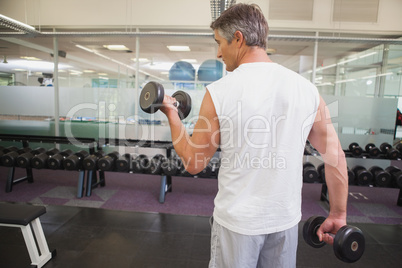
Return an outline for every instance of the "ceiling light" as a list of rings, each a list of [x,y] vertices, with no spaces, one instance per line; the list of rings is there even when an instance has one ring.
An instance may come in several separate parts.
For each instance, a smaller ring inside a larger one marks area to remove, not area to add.
[[[169,71],[173,65],[173,63],[163,62],[165,63],[156,63],[152,65],[151,64],[149,68],[155,70],[162,70]]]
[[[128,48],[124,45],[104,45],[102,46],[110,50],[121,51],[129,50],[129,48]]]
[[[37,60],[35,61],[41,60],[41,59],[34,57],[24,56],[19,57],[22,59],[31,60]]]
[[[139,58],[139,60],[137,61],[142,62],[146,62],[150,61],[146,58]],[[137,60],[137,58],[133,58],[130,60],[133,60],[135,63]]]
[[[167,46],[167,48],[171,51],[191,51],[189,46]]]
[[[92,70],[85,70],[82,72],[87,73],[93,73],[96,71]]]
[[[98,73],[99,76],[107,76],[109,74],[105,73]]]
[[[190,63],[197,63],[197,60],[195,59],[182,59],[179,61],[184,61]]]
[[[14,71],[28,71],[26,69],[22,69],[16,68],[18,69],[11,69]]]

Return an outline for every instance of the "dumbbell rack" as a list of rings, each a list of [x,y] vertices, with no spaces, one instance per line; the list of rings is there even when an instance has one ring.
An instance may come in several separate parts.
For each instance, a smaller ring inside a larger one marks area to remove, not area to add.
[[[43,136],[21,135],[14,135],[0,134],[0,141],[22,142],[23,148],[28,148],[30,142],[33,143],[58,144],[72,144],[69,138],[65,137]],[[34,182],[32,167],[26,168],[26,176],[19,178],[15,178],[15,166],[11,166],[9,170],[6,182],[6,187],[5,192],[11,192],[14,185],[26,181],[30,183]],[[77,197],[81,198],[83,196],[85,180],[85,170],[79,170],[78,178]],[[87,146],[90,153],[94,152],[94,148],[96,147],[96,140],[91,138],[73,138],[77,141],[82,145]]]
[[[396,160],[385,159],[365,158],[347,157],[346,159],[349,166],[361,165],[362,166],[380,166],[385,168],[387,166],[396,166],[402,169],[402,162],[400,159]],[[309,162],[313,163],[316,167],[324,161],[319,157],[319,153],[307,143],[303,162]],[[328,190],[327,186],[323,181],[321,189],[320,200],[329,203],[328,194]],[[402,190],[400,187],[397,202],[397,206],[402,206]],[[345,154],[349,151],[345,150]],[[367,187],[366,185],[361,187]],[[371,187],[373,186],[368,186]]]
[[[162,141],[156,141],[144,140],[130,139],[126,140],[116,139],[110,139],[106,138],[98,140],[98,145],[97,150],[101,150],[102,147],[107,146],[123,146],[130,147],[153,148],[162,149],[166,150],[166,157],[170,157],[172,153],[173,147],[172,142]],[[163,174],[159,176],[161,176],[160,185],[159,202],[163,204],[165,201],[166,194],[169,192],[172,192],[172,176]],[[87,193],[87,196],[90,196],[90,194]]]

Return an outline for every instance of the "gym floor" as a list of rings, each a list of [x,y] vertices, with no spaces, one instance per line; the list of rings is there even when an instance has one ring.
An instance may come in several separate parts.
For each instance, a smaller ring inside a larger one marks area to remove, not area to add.
[[[57,249],[57,255],[45,266],[46,268],[57,267],[87,268],[112,267],[120,268],[127,267],[187,267],[191,268],[202,267],[208,267],[210,234],[209,218],[204,216],[195,216],[109,210],[105,209],[61,206],[47,206],[47,213],[40,217],[50,250]],[[367,224],[354,224],[364,232],[366,240],[366,252],[358,262],[348,265],[352,267],[401,267],[402,257],[402,225]],[[0,232],[1,241],[0,246],[0,267],[7,268],[29,267],[30,260],[19,228],[1,227]],[[343,267],[347,265],[339,260],[333,254],[331,246],[327,245],[319,249],[312,248],[304,243],[301,233],[302,221],[299,226],[299,243],[297,263],[297,267]]]
[[[57,249],[57,256],[44,267],[75,267],[95,268],[112,267],[120,268],[129,267],[192,267],[207,267],[209,259],[210,230],[209,217],[212,213],[213,201],[217,189],[216,180],[175,177],[173,181],[173,192],[169,193],[164,204],[158,202],[160,178],[156,176],[115,173],[107,174],[106,187],[94,189],[91,197],[76,198],[77,173],[64,171],[34,170],[34,183],[25,182],[15,185],[12,192],[4,193],[5,180],[9,171],[4,167],[0,167],[0,202],[10,202],[46,205],[47,213],[40,217],[50,250]],[[343,263],[335,257],[331,246],[315,249],[307,245],[302,239],[302,227],[306,219],[312,215],[326,215],[328,206],[325,202],[319,200],[320,184],[303,184],[303,218],[299,226],[299,242],[297,267],[346,267],[401,267],[402,259],[402,207],[395,205],[399,189],[351,186],[348,207],[348,223],[358,227],[363,231],[366,239],[366,250],[363,256],[358,262],[351,264]],[[30,261],[20,228],[0,227],[0,268],[29,267]],[[18,177],[24,175],[21,169],[16,171]]]

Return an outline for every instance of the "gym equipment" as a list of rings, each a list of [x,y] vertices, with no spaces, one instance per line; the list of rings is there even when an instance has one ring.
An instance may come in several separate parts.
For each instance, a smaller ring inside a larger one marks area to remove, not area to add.
[[[165,95],[163,86],[156,82],[148,82],[144,87],[140,95],[140,105],[142,110],[147,113],[154,113],[158,111],[162,104]],[[186,92],[182,91],[177,91],[171,96],[177,99],[175,105],[178,109],[178,113],[181,120],[182,120],[188,116],[191,110],[191,98]]]
[[[89,154],[87,151],[83,150],[79,151],[74,154],[67,157],[63,160],[63,163],[64,169],[69,170],[79,170],[83,169],[83,161],[87,156],[88,158]]]
[[[369,172],[373,174],[375,186],[382,187],[389,187],[392,181],[392,179],[391,174],[380,167],[378,166],[373,166],[369,168]]]
[[[150,165],[149,160],[147,156],[143,154],[141,154],[137,156],[132,163],[133,171],[136,173],[143,173],[145,169],[146,168]]]
[[[51,169],[55,170],[58,169],[63,169],[63,160],[69,156],[73,154],[73,151],[69,149],[66,149],[48,158],[47,163],[48,168]]]
[[[315,164],[309,163],[311,162],[307,162],[303,164],[303,182],[308,183],[312,183],[319,182],[319,174],[316,169],[314,165]]]
[[[14,146],[9,146],[11,147],[3,148],[2,152],[4,153],[2,154],[6,154],[12,151],[18,151],[18,148]]]
[[[169,80],[174,81],[194,81],[195,79],[195,70],[192,64],[188,62],[184,61],[177,61],[179,62],[175,62],[169,71]]]
[[[162,170],[163,174],[171,176],[173,176],[177,175],[180,163],[181,162],[179,158],[174,156],[173,157],[165,158],[163,159],[162,166]]]
[[[334,237],[333,249],[336,257],[341,260],[348,263],[352,263],[358,261],[364,253],[365,247],[365,238],[362,232],[359,228],[353,226],[345,225],[339,229]],[[320,243],[317,233],[318,230],[321,225],[326,219],[325,217],[317,216],[311,216],[306,222],[303,227],[303,237],[306,243],[311,246],[315,248],[320,248],[324,246],[325,242],[321,241]]]
[[[372,157],[376,158],[377,157],[381,154],[381,152],[379,148],[375,146],[376,145],[372,143],[368,143],[365,147],[365,151]]]
[[[19,227],[24,238],[25,242],[31,261],[30,267],[42,267],[51,259],[57,255],[57,250],[50,251],[42,227],[39,217],[46,213],[46,207],[21,204],[14,204],[0,203],[0,226],[13,227]]]
[[[380,147],[381,152],[385,154],[388,159],[395,160],[399,158],[399,152],[388,143],[385,142],[381,144]]]
[[[391,174],[393,186],[397,188],[402,189],[402,170],[395,166],[389,166],[384,170]]]
[[[104,151],[98,151],[93,154],[86,157],[83,161],[83,168],[86,170],[94,170],[97,168],[97,164],[99,159],[105,156],[105,155]]]
[[[114,151],[103,157],[98,160],[98,166],[99,170],[104,171],[111,171],[115,169],[115,162],[120,156],[120,154],[116,151]]]
[[[397,149],[402,156],[402,142],[399,142],[395,147],[396,151]]]
[[[11,151],[1,156],[1,162],[3,166],[7,167],[11,167],[16,166],[16,160],[18,156],[24,153],[29,152],[32,150],[29,148],[21,148],[23,149],[19,149],[16,151]]]
[[[116,170],[120,172],[127,172],[131,170],[132,164],[132,159],[131,154],[127,153],[119,157],[116,161]]]
[[[144,172],[148,174],[153,174],[153,175],[162,173],[162,164],[165,158],[162,154],[156,154],[155,156],[150,159],[149,164],[148,166],[144,167]]]
[[[222,62],[218,60],[214,60],[210,59],[203,62],[198,69],[197,73],[198,77],[198,81],[202,81],[211,82],[215,81],[219,79],[223,76],[223,64]]]
[[[11,146],[6,148],[2,147],[0,149],[1,149],[0,152],[0,157],[1,157],[13,151],[18,151],[18,148],[14,146]],[[1,165],[3,161],[0,158],[0,163]]]
[[[35,156],[40,154],[46,152],[46,149],[44,148],[39,147],[34,150],[24,153],[18,156],[16,160],[17,161],[17,165],[22,168],[27,168],[31,167],[31,159]]]
[[[355,165],[352,169],[355,175],[355,181],[357,185],[366,186],[367,186],[373,183],[373,175],[364,167],[359,165]]]
[[[53,148],[53,149],[47,151],[47,152],[39,154],[35,156],[31,159],[31,166],[36,169],[40,169],[45,168],[47,164],[47,159],[48,161],[49,157],[59,153],[59,151],[57,148]]]
[[[363,149],[360,147],[358,143],[354,142],[350,144],[349,147],[350,152],[354,155],[352,156],[359,156],[363,153]]]

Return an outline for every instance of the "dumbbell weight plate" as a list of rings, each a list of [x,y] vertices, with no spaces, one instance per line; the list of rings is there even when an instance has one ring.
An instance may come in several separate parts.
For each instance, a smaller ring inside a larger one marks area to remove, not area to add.
[[[341,260],[345,262],[351,263],[355,262],[360,259],[364,252],[365,248],[365,240],[364,236],[362,232],[359,228],[347,225],[340,228],[335,236],[334,241],[333,249],[336,256]]]
[[[325,242],[321,241],[320,243],[319,239],[320,238],[316,235],[317,231],[320,226],[325,220],[327,218],[320,216],[314,216],[309,218],[303,226],[303,237],[306,243],[315,248],[319,248],[324,246]]]
[[[186,92],[182,91],[177,91],[171,96],[173,97],[179,102],[178,113],[181,120],[182,120],[188,116],[191,110],[191,97]]]
[[[164,89],[162,85],[156,82],[150,82],[146,84],[141,92],[140,97],[140,106],[143,111],[147,113],[154,113],[159,110],[164,98]]]

